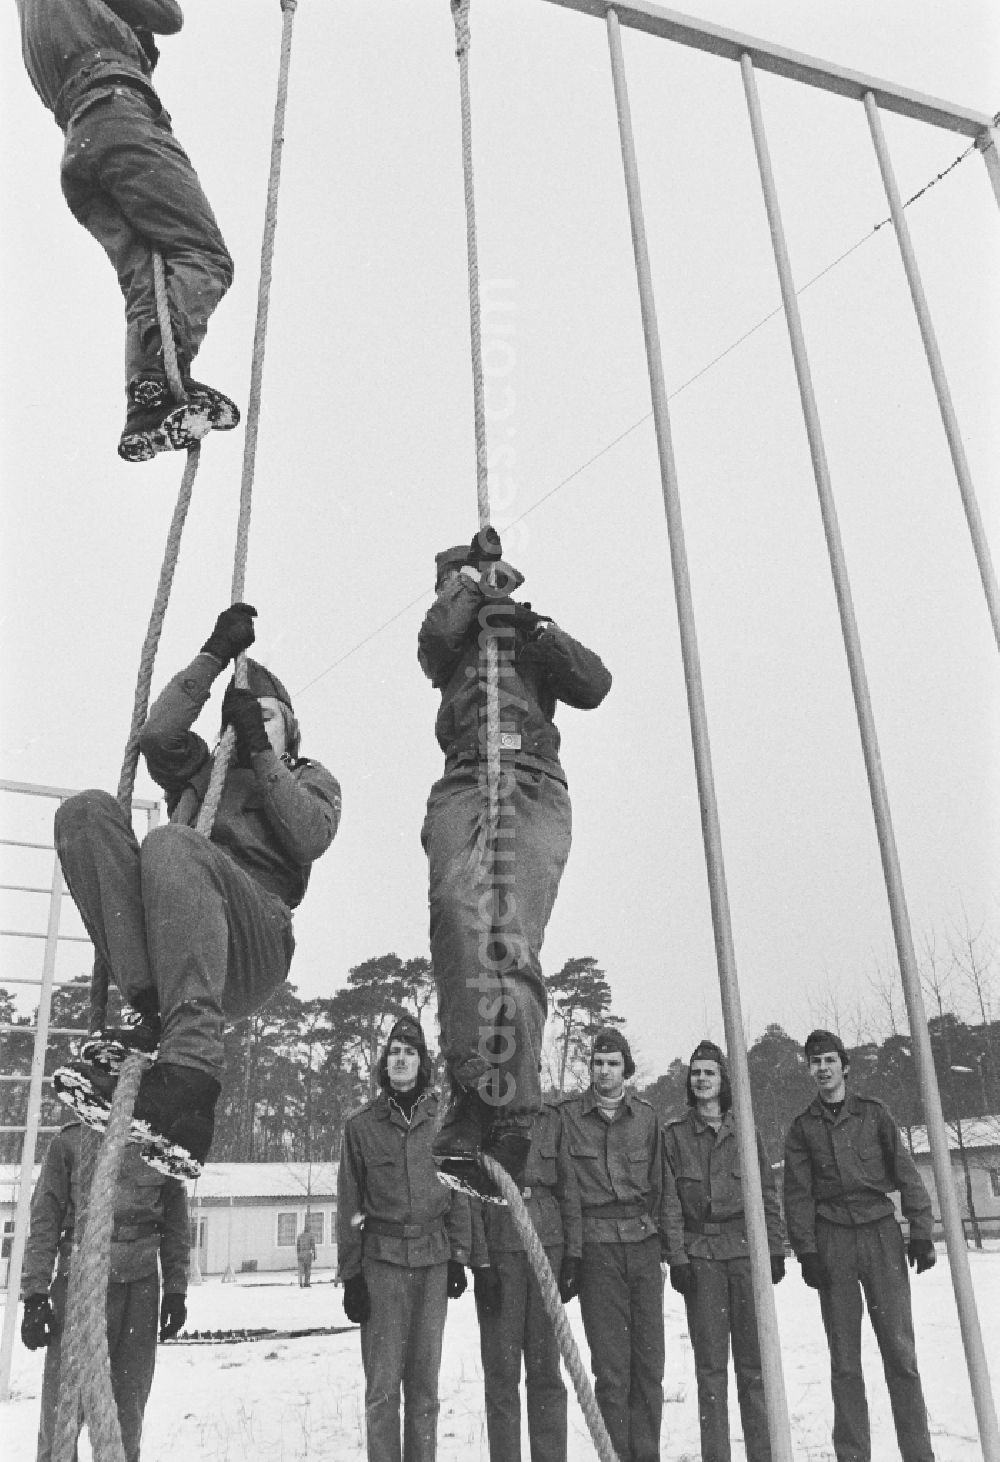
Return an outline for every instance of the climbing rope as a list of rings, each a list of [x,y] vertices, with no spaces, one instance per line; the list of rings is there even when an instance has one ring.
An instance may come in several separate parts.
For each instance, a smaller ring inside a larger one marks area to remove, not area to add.
[[[462,152],[466,221],[477,478],[477,495],[480,529],[490,522],[484,378],[482,359],[481,313],[472,142],[471,96],[469,78],[470,0],[451,0],[460,77]],[[505,1170],[490,1156],[480,1153],[479,1162],[506,1201],[536,1277],[545,1306],[601,1462],[618,1461],[562,1305],[553,1273],[516,1185]],[[481,866],[486,862],[494,845],[499,817],[500,761],[499,698],[499,660],[496,634],[487,634],[487,818],[480,852]]]
[[[593,1440],[600,1462],[619,1462],[572,1332],[551,1266],[529,1216],[519,1189],[505,1169],[490,1156],[482,1154],[479,1161],[505,1200],[518,1234],[524,1245],[561,1353]]]
[[[470,28],[469,23],[470,0],[451,0],[460,81],[462,154],[466,223],[477,480],[477,496],[480,530],[490,523],[484,377],[482,359],[481,312],[472,143],[471,97],[469,75]],[[499,659],[496,633],[487,633],[486,638],[487,782],[487,817],[480,849],[480,865],[486,864],[495,842],[499,818],[500,763],[499,698]],[[491,584],[496,582],[491,570]]]
[[[81,1401],[96,1462],[125,1462],[116,1405],[111,1387],[105,1313],[117,1174],[128,1141],[133,1110],[146,1058],[134,1055],[123,1062],[103,1143],[88,1128],[82,1136],[75,1243],[67,1307],[55,1462],[71,1462],[80,1425]],[[279,77],[273,130],[242,475],[231,602],[243,598],[275,233],[293,23],[298,0],[280,0],[283,18]],[[200,444],[189,446],[180,492],[171,525],[150,621],[141,656],[132,720],[116,798],[129,818],[139,755],[139,736],[147,715],[153,667],[179,552],[180,540],[200,459]],[[153,272],[165,370],[175,401],[186,400],[170,323],[163,259],[154,251]],[[232,728],[227,728],[218,748],[196,829],[206,837],[211,834],[234,742]],[[104,983],[91,1005],[106,1011],[108,973],[98,961],[93,980]],[[246,689],[245,656],[237,657],[236,684]]]
[[[270,161],[250,384],[231,599],[233,603],[243,600],[247,560],[252,492],[254,477],[270,292],[277,221],[277,209],[291,53],[292,32],[297,0],[281,0],[283,22],[278,82],[272,133]],[[233,728],[227,726],[216,751],[209,785],[196,824],[197,830],[207,836],[211,831],[220,800],[235,740]],[[245,655],[237,656],[235,676],[236,686],[246,689],[247,684]]]

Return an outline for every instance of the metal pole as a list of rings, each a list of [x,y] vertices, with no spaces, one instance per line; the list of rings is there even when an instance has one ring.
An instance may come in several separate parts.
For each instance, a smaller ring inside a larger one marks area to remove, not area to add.
[[[1000,648],[1000,593],[958,422],[905,215],[903,202],[895,177],[875,99],[870,92],[865,94],[863,101],[907,279],[916,314],[963,503],[996,640]]]
[[[1000,113],[998,113],[991,127],[986,128],[976,137],[976,145],[983,155],[984,161],[998,204],[1000,204],[1000,131]]]
[[[886,787],[828,466],[752,63],[744,56],[741,67],[798,383],[846,650],[903,987],[925,1113],[935,1179],[985,1462],[1000,1462],[1000,1440],[959,1211],[953,1184],[949,1153]]]
[[[693,607],[656,312],[618,17],[609,9],[607,25],[656,434],[688,704],[725,1028],[731,1070],[738,1141],[743,1171],[744,1197],[771,1450],[774,1462],[792,1462],[793,1456],[772,1283],[743,1025],[720,828]]]
[[[9,1400],[9,1387],[18,1302],[32,1191],[32,1176],[40,1116],[43,1080],[63,889],[62,872],[58,857],[54,857],[49,912],[26,1116],[19,1176],[19,1185],[2,1333],[0,1337],[0,1402]]]

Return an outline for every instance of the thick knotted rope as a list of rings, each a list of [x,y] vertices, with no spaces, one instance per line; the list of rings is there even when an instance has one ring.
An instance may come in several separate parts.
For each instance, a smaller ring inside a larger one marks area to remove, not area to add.
[[[469,64],[470,33],[469,22],[470,0],[451,0],[460,76],[462,154],[466,221],[477,482],[477,498],[480,529],[490,523],[484,376],[482,360],[481,315],[472,140],[472,124]],[[500,765],[499,696],[499,659],[496,633],[488,632],[485,637],[486,660],[487,762],[487,817],[480,852],[481,862],[486,862],[494,846],[499,818]]]
[[[544,1307],[551,1321],[561,1355],[572,1380],[600,1462],[619,1462],[618,1458],[597,1403],[590,1379],[576,1343],[559,1294],[557,1283],[547,1256],[534,1228],[518,1187],[503,1167],[488,1155],[482,1154],[479,1160],[490,1179],[500,1191],[508,1206],[512,1220],[523,1243],[542,1296]]]
[[[93,1183],[88,1176],[99,1141],[89,1129],[82,1136],[77,1228],[65,1327],[56,1462],[70,1462],[78,1433],[81,1398],[96,1462],[126,1462],[111,1384],[106,1332],[105,1310],[116,1185],[145,1059],[132,1055],[123,1063]],[[293,21],[298,0],[281,0],[283,27],[253,351],[231,602],[243,598],[273,256]],[[126,815],[130,817],[141,729],[147,716],[152,671],[179,551],[180,540],[200,457],[198,443],[190,448],[141,659],[132,720],[117,796]],[[154,280],[166,374],[176,401],[185,399],[169,317],[163,260],[153,253]],[[210,836],[235,738],[228,727],[216,754],[211,780],[197,824],[198,832]],[[236,671],[237,684],[246,687],[245,657],[239,656]],[[97,965],[94,980],[103,980],[103,1003],[106,1008],[107,972]]]

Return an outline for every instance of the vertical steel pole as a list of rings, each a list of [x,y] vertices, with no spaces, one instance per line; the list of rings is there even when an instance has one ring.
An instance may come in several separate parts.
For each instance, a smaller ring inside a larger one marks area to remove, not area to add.
[[[818,494],[846,650],[892,922],[931,1149],[932,1162],[985,1462],[1000,1462],[1000,1440],[962,1226],[952,1179],[951,1165],[904,890],[867,681],[819,417],[752,63],[744,54],[741,68]]]
[[[864,95],[864,105],[907,279],[916,314],[963,503],[996,640],[1000,648],[1000,593],[957,418],[908,227],[902,198],[896,180],[874,96],[869,92]]]
[[[793,1456],[771,1275],[744,1032],[707,719],[659,335],[618,17],[613,10],[607,12],[607,27],[654,417],[697,781],[718,969],[733,1090],[738,1142],[741,1158],[752,1275],[772,1457],[775,1462],[792,1462]]]
[[[9,1386],[20,1286],[32,1191],[32,1177],[40,1117],[43,1081],[63,890],[62,872],[58,857],[55,857],[50,888],[50,901],[29,1088],[28,1104],[20,1165],[18,1195],[2,1333],[0,1337],[0,1401],[9,1400]]]
[[[983,155],[984,161],[998,204],[1000,204],[1000,130],[1000,112],[994,119],[994,125],[984,130],[976,140],[976,145]]]

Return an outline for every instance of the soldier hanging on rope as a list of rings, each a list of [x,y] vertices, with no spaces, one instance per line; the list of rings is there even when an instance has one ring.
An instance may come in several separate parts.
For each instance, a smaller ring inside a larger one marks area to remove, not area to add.
[[[223,393],[190,378],[191,364],[205,337],[209,318],[233,280],[233,264],[212,211],[188,157],[176,139],[150,78],[159,55],[153,34],[170,35],[182,29],[183,15],[177,0],[17,0],[24,60],[30,81],[66,136],[61,168],[62,192],[73,214],[103,247],[117,273],[125,301],[127,414],[117,451],[128,462],[142,462],[165,450],[188,448],[208,427],[225,431],[238,425],[239,410]],[[163,255],[170,318],[187,405],[174,401],[167,379],[154,292],[153,251]]]
[[[418,663],[441,695],[435,730],[446,759],[443,777],[431,789],[421,838],[429,861],[430,944],[451,1098],[433,1151],[442,1170],[477,1190],[494,1192],[476,1162],[480,1150],[495,1158],[519,1183],[523,1177],[533,1117],[542,1108],[539,1067],[548,998],[538,956],[571,844],[571,810],[553,717],[558,700],[580,709],[596,708],[608,693],[612,679],[599,657],[529,605],[512,599],[524,576],[502,561],[499,535],[487,527],[467,546],[452,547],[436,555],[436,597],[418,633]],[[492,636],[498,644],[501,778],[495,847],[488,847],[483,661],[485,640]]]
[[[195,829],[213,769],[210,747],[190,729],[207,701],[213,681],[254,639],[254,608],[239,603],[220,613],[212,633],[194,660],[170,681],[150,710],[139,743],[151,776],[165,790],[170,822],[150,831],[140,846],[117,799],[102,791],[86,791],[65,801],[55,817],[55,842],[67,883],[97,952],[131,1011],[121,1027],[85,1041],[78,1060],[54,1073],[55,1091],[90,1125],[104,1131],[121,1061],[130,1049],[157,1055],[138,1087],[132,1130],[147,1159],[165,1162],[168,1170],[196,1176],[209,1151],[224,1064],[223,1023],[244,1018],[265,1003],[287,976],[294,948],[292,913],[304,897],[312,863],[328,849],[338,829],[341,805],[340,785],[322,765],[299,756],[300,732],[287,689],[273,673],[248,658],[248,689],[229,684],[222,702],[222,723],[235,729],[236,757],[229,767],[210,838]]]

